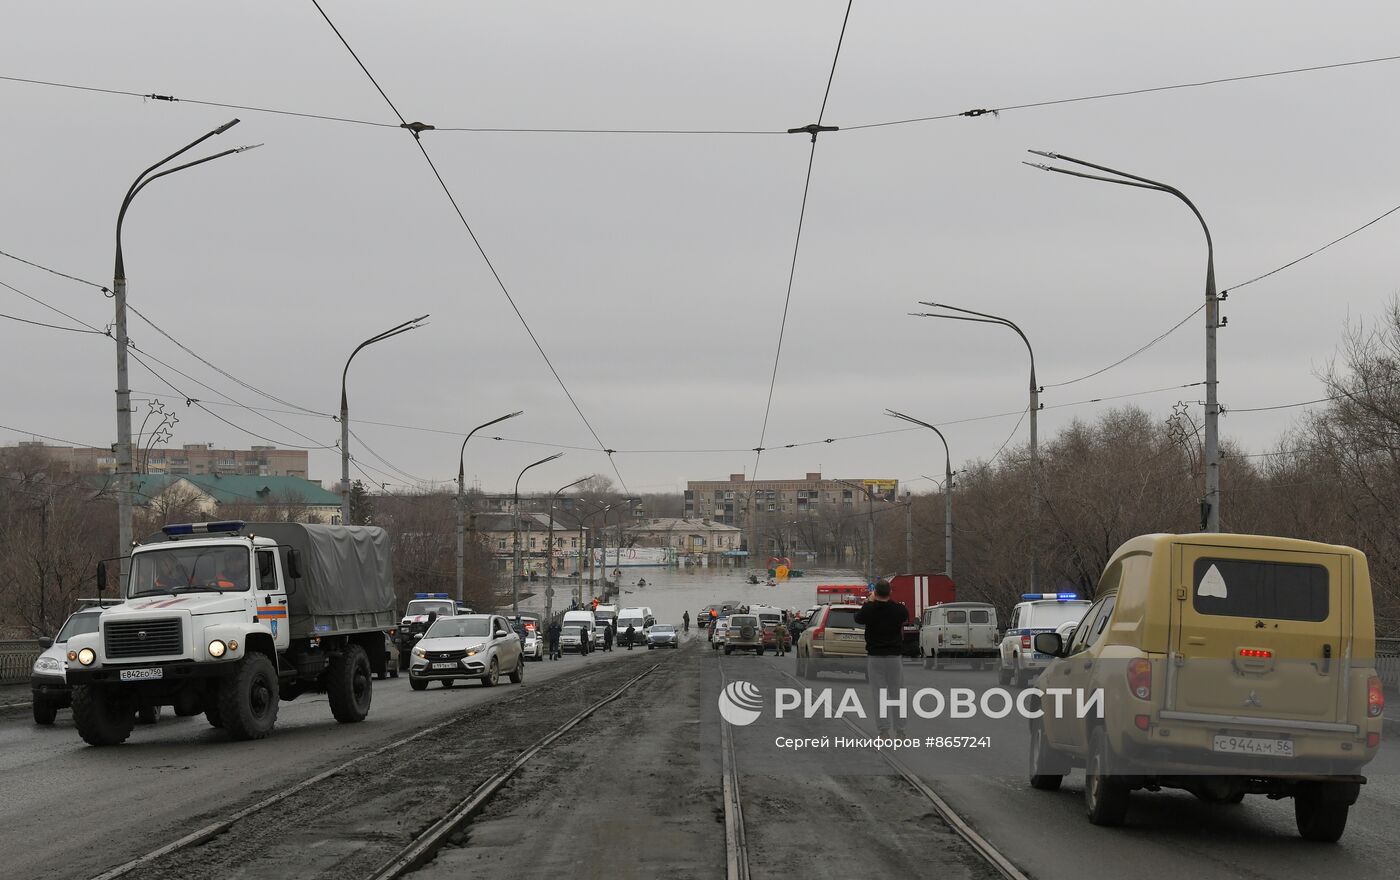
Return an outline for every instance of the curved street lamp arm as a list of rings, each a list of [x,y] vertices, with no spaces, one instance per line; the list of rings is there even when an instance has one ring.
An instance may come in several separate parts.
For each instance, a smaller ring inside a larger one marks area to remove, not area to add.
[[[1030,358],[1031,374],[1031,389],[1035,390],[1037,386],[1036,379],[1036,369],[1034,352],[1028,338],[1018,325],[1009,319],[941,303],[927,302],[919,303],[934,308],[943,308],[981,317],[965,317],[932,313],[912,313],[918,316],[999,324],[1011,329],[1021,338],[1027,349]]]
[[[524,467],[518,475],[515,485],[515,495],[518,497],[520,479],[521,479],[526,471],[537,466],[559,458],[563,456],[564,452],[559,452],[552,455],[532,463]]]
[[[358,345],[347,359],[342,375],[342,408],[346,407],[346,382],[348,375],[348,369],[353,358],[363,349],[372,344],[418,328],[429,315],[424,315],[391,328],[366,340]]]
[[[501,416],[473,428],[466,436],[462,444],[459,456],[459,472],[458,476],[459,482],[464,476],[464,460],[465,450],[467,443],[476,432],[482,429],[503,421],[522,415],[524,411],[517,411]]]
[[[936,426],[894,410],[887,408],[885,413],[890,416],[927,428],[935,432],[938,436],[945,448],[945,458],[946,472],[949,477],[952,473],[950,451],[946,438]]]
[[[1181,190],[1162,182],[1061,154],[1046,151],[1028,150],[1033,154],[1091,168],[1126,179],[1117,179],[1088,174],[1036,163],[1024,163],[1040,169],[1100,181],[1161,191],[1173,195],[1187,205],[1201,225],[1206,238],[1208,250],[1207,285],[1209,298],[1215,296],[1215,283],[1213,265],[1213,242],[1211,234],[1201,212]]]

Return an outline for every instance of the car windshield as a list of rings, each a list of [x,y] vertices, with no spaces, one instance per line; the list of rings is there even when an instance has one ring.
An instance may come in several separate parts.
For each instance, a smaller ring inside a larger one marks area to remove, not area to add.
[[[405,612],[405,616],[426,616],[431,613],[435,613],[440,616],[450,616],[453,611],[453,604],[448,601],[430,601],[417,600],[409,602]]]
[[[127,598],[185,592],[205,592],[247,591],[250,587],[250,553],[246,546],[235,544],[220,546],[195,546],[175,544],[169,547],[133,554]]]
[[[583,627],[577,626],[564,626],[561,635],[566,636],[580,637],[584,631]]]
[[[490,621],[482,618],[443,618],[436,621],[425,633],[425,638],[440,638],[485,637],[490,635]]]
[[[675,632],[675,627],[670,625],[654,625],[650,631],[654,634],[669,634]]]
[[[83,613],[76,613],[71,615],[55,639],[56,643],[63,643],[78,635],[94,633],[98,632],[100,612],[95,611]]]
[[[757,625],[757,618],[750,616],[734,616],[730,618],[730,626],[752,626]]]
[[[618,626],[625,629],[629,626],[640,628],[643,626],[643,618],[639,617],[628,617],[622,618],[618,621]]]
[[[1027,626],[1031,628],[1044,629],[1053,629],[1065,623],[1077,623],[1083,616],[1089,604],[1088,602],[1074,602],[1034,605],[1030,607]]]

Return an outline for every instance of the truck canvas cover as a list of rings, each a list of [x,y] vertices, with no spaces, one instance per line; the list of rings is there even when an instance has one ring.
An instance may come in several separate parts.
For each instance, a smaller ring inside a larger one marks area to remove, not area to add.
[[[336,526],[294,523],[247,523],[241,534],[270,538],[278,542],[285,566],[288,547],[299,551],[302,577],[289,582],[290,624],[295,635],[326,634],[390,628],[394,625],[395,600],[390,539],[382,528],[370,526]]]

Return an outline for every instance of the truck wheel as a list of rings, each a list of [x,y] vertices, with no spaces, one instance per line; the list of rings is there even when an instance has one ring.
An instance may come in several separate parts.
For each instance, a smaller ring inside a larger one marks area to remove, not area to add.
[[[422,691],[426,689],[428,685],[428,681],[421,679],[410,677],[410,685],[413,691]]]
[[[239,662],[233,674],[219,682],[217,698],[219,718],[233,740],[252,740],[264,738],[273,730],[279,708],[278,677],[271,661],[263,653],[251,653]]]
[[[75,685],[72,690],[72,707],[75,724],[83,740],[94,747],[120,744],[129,737],[134,727],[134,712],[130,701],[118,693],[87,685]]]
[[[1129,804],[1130,790],[1122,781],[1112,775],[1112,758],[1106,733],[1101,726],[1093,730],[1090,742],[1088,762],[1085,771],[1085,799],[1087,816],[1092,824],[1104,826],[1119,826],[1124,822]]]
[[[523,683],[525,661],[523,653],[518,660],[516,669],[509,674],[510,683],[519,684]]]
[[[485,687],[491,687],[496,685],[499,680],[499,666],[497,658],[492,657],[486,673],[480,678],[481,684]]]
[[[332,660],[328,673],[327,684],[328,699],[333,715],[338,722],[351,723],[363,721],[367,716],[370,709],[372,694],[372,676],[368,656],[360,645],[351,643],[342,653]]]
[[[1029,752],[1029,780],[1032,788],[1045,791],[1055,791],[1060,788],[1064,775],[1068,770],[1063,759],[1049,744],[1045,736],[1042,723],[1033,723],[1031,730],[1031,740]]]
[[[33,718],[36,724],[47,726],[52,725],[55,721],[58,707],[53,703],[35,696],[32,702],[32,706]]]
[[[159,719],[161,712],[161,707],[153,705],[141,705],[137,711],[137,719],[140,724],[145,725],[151,725],[156,724]]]
[[[1349,813],[1349,804],[1345,801],[1327,797],[1327,788],[1325,784],[1301,785],[1294,798],[1295,818],[1299,834],[1303,839],[1316,842],[1333,843],[1338,841],[1344,833]]]

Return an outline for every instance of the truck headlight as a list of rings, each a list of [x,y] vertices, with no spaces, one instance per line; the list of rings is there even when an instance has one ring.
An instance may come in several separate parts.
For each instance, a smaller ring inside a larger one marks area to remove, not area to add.
[[[46,657],[41,657],[36,662],[33,668],[35,672],[43,670],[56,671],[62,669],[59,661],[54,658]]]
[[[77,660],[81,665],[86,666],[92,665],[95,661],[95,652],[90,648],[85,647],[77,652]]]
[[[227,647],[223,641],[216,639],[210,642],[208,646],[208,652],[211,657],[217,658],[221,657],[226,653]]]

